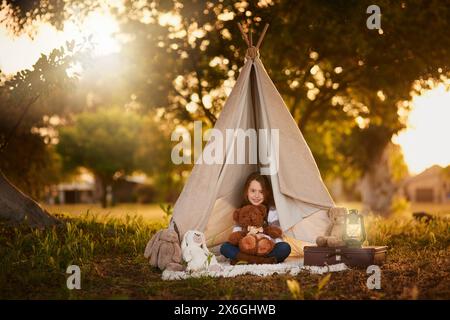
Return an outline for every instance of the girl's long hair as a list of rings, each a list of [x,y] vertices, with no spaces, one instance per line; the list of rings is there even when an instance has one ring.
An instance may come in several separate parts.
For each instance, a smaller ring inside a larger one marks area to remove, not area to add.
[[[268,178],[264,175],[262,175],[258,172],[252,172],[247,178],[243,190],[243,199],[241,207],[246,205],[251,204],[248,198],[248,190],[251,182],[255,180],[255,181],[259,182],[262,188],[263,193],[264,197],[264,201],[263,203],[268,209],[275,207],[273,197],[272,188]]]

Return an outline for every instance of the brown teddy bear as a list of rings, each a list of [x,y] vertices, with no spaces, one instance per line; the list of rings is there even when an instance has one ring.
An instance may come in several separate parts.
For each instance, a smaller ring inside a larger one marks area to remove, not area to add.
[[[325,235],[317,237],[316,244],[321,247],[336,247],[345,246],[345,241],[344,243],[343,237],[345,229],[345,217],[348,213],[347,208],[341,207],[333,207],[328,211],[328,215],[331,221],[330,226],[329,226]]]
[[[233,214],[233,219],[244,230],[233,232],[229,238],[229,242],[234,245],[239,246],[240,251],[247,254],[259,256],[264,256],[271,252],[275,245],[274,241],[270,238],[278,238],[282,236],[282,231],[279,227],[265,225],[267,214],[267,208],[263,205],[248,205],[235,210]]]

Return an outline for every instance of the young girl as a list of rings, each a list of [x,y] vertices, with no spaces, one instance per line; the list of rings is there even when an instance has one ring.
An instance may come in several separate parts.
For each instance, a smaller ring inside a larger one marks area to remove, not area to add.
[[[268,210],[268,214],[267,221],[269,225],[280,227],[277,210],[275,208],[270,185],[267,177],[257,172],[253,172],[247,179],[244,188],[243,200],[242,207],[249,204],[258,205],[262,204],[266,206]],[[228,242],[225,242],[220,249],[221,254],[231,260],[231,264],[235,264],[238,262],[242,262],[260,264],[266,264],[279,263],[285,260],[289,255],[291,251],[289,243],[283,242],[281,238],[277,238],[273,240],[276,242],[274,249],[265,257],[249,255],[239,251],[239,247],[235,246]],[[235,226],[233,232],[242,230],[241,226]]]

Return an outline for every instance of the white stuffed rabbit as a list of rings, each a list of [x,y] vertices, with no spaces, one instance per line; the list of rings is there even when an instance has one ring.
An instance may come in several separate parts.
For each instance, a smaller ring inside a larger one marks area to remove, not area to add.
[[[186,271],[190,272],[206,270],[211,271],[221,271],[222,269],[218,263],[215,256],[207,248],[204,234],[202,232],[194,230],[190,230],[185,233],[181,246],[183,259],[187,262],[187,266]]]

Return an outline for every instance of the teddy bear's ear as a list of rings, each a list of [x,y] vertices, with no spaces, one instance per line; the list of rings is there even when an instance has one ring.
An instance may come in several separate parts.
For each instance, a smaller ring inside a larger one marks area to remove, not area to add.
[[[263,214],[264,218],[266,218],[268,213],[267,210],[267,208],[263,205],[259,205],[257,206],[258,210],[259,211]]]
[[[331,207],[328,213],[329,217],[332,221],[335,221],[340,218],[345,216],[347,213],[347,209],[343,207]]]

